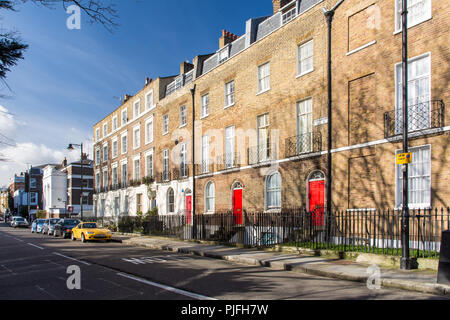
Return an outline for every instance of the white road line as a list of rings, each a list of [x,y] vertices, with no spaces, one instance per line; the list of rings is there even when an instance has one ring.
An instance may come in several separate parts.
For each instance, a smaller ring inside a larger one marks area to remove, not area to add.
[[[41,250],[44,250],[44,248],[33,244],[32,243],[28,243],[28,245],[35,247]]]
[[[185,296],[199,300],[217,300],[217,299],[197,294],[186,291],[168,286],[149,281],[144,279],[133,276],[126,274],[121,273],[117,273],[117,275],[137,281],[148,285],[156,287]]]
[[[25,242],[24,241],[20,239],[15,237],[14,239],[21,242]]]
[[[74,258],[69,257],[59,253],[55,252],[52,254],[57,255],[63,257],[70,260],[76,261],[85,265],[89,266],[92,265],[88,263],[83,261],[78,260]]]

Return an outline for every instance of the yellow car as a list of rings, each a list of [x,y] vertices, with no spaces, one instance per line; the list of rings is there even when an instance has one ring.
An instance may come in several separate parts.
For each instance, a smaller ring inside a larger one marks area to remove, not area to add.
[[[81,223],[72,230],[72,235],[71,240],[75,241],[80,238],[83,243],[87,241],[94,240],[98,241],[99,240],[107,241],[111,241],[112,237],[112,234],[110,230],[98,227],[96,223]]]

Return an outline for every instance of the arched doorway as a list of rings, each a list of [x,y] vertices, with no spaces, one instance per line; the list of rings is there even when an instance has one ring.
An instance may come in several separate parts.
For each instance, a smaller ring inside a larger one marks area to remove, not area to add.
[[[308,209],[312,216],[312,224],[315,226],[324,226],[325,195],[325,174],[321,171],[318,170],[311,173],[308,178]]]
[[[237,181],[232,186],[232,208],[234,219],[234,224],[238,225],[242,225],[243,219],[243,192],[244,188],[241,182]]]

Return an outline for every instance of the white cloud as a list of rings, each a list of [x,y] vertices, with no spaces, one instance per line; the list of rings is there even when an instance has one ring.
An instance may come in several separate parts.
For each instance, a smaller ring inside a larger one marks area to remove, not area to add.
[[[63,145],[63,147],[53,147],[43,143],[37,143],[28,141],[24,142],[18,141],[21,137],[25,136],[26,129],[31,129],[26,124],[20,122],[4,107],[0,105],[0,133],[14,140],[8,140],[0,135],[0,142],[7,142],[5,143],[0,143],[0,158],[8,160],[5,162],[0,162],[0,186],[8,186],[14,174],[19,174],[24,171],[32,165],[37,166],[45,164],[60,164],[65,157],[69,162],[78,161],[80,157],[80,152],[66,150],[68,143],[65,141],[57,141],[62,138],[59,134],[54,135],[59,146]],[[82,132],[75,128],[70,128],[71,138],[75,138],[74,143],[81,141]],[[91,154],[93,146],[92,140],[83,143],[85,153]],[[34,136],[35,140],[41,140],[43,137]],[[46,132],[45,134],[54,134],[54,132]],[[60,132],[53,127],[53,131]]]

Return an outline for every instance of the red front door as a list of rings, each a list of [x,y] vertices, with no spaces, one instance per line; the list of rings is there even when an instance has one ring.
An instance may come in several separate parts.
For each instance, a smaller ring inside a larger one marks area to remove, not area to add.
[[[242,225],[243,204],[243,190],[241,189],[237,189],[233,191],[233,207],[234,223],[238,225]]]
[[[188,196],[186,196],[186,222],[187,224],[191,224],[192,220],[192,196],[190,195]]]
[[[324,216],[325,194],[325,181],[311,181],[309,184],[309,209],[312,214],[312,226],[324,226]]]

